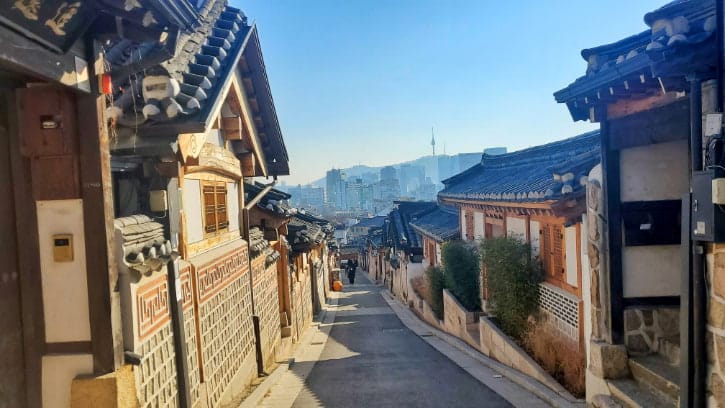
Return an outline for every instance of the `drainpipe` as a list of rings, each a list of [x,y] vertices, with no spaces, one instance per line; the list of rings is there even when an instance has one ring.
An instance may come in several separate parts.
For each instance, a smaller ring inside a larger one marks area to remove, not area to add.
[[[694,407],[704,407],[706,403],[706,381],[707,371],[706,340],[706,318],[707,296],[705,284],[705,249],[702,242],[688,240],[688,244],[691,248],[692,261],[690,271],[692,278],[692,297],[690,303],[692,322],[692,360],[690,364],[692,375],[692,393],[690,397]],[[690,85],[690,128],[691,180],[693,172],[702,171],[703,166],[702,153],[702,100],[701,79],[697,76],[688,76],[688,81]]]
[[[257,365],[257,370],[259,375],[266,375],[264,368],[263,353],[261,347],[261,330],[259,317],[256,313],[256,306],[254,300],[251,256],[248,255],[248,264],[250,291],[252,294],[252,300],[251,304],[252,312],[253,328],[255,339],[255,346]],[[248,254],[251,254],[249,234],[250,227],[249,216],[249,211],[276,185],[276,180],[266,185],[260,193],[242,208],[242,227],[243,237],[246,241],[248,246]]]

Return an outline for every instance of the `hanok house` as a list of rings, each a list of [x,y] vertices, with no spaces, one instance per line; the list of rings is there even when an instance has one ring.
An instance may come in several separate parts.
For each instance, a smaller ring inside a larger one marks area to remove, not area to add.
[[[278,253],[266,232],[250,223],[249,211],[259,197],[246,202],[243,179],[257,176],[272,177],[288,174],[287,156],[265,72],[256,25],[249,24],[245,14],[220,0],[209,0],[201,7],[193,30],[178,33],[171,58],[162,62],[160,56],[167,52],[143,43],[120,41],[108,45],[106,61],[115,70],[113,104],[106,110],[110,122],[117,256],[126,360],[133,364],[137,398],[142,405],[173,405],[176,399],[183,406],[221,406],[232,402],[255,376],[268,371],[280,341],[280,329],[277,278]],[[181,257],[170,264],[167,257],[176,251]]]
[[[0,243],[0,252],[5,262],[0,285],[0,307],[3,311],[0,324],[3,340],[0,344],[0,392],[3,406],[22,407],[68,407],[71,403],[71,385],[75,378],[106,375],[106,384],[122,372],[123,358],[119,297],[113,245],[113,202],[108,150],[109,144],[103,113],[109,101],[110,75],[119,73],[107,64],[105,43],[144,41],[147,47],[157,49],[156,61],[168,58],[162,51],[173,48],[176,33],[189,30],[196,20],[199,11],[185,1],[136,2],[127,10],[122,2],[106,0],[70,2],[66,1],[18,1],[4,1],[0,17],[0,180]],[[108,407],[115,403],[109,394],[98,393],[95,401]],[[82,396],[75,396],[75,402],[83,402]]]
[[[294,314],[293,308],[292,277],[290,265],[290,246],[287,238],[289,221],[295,210],[289,206],[288,201],[291,195],[273,188],[273,186],[259,183],[246,183],[244,189],[247,203],[247,207],[251,207],[249,211],[249,224],[259,231],[256,235],[261,234],[279,256],[276,266],[275,276],[277,281],[277,294],[271,293],[268,295],[277,300],[278,304],[279,329],[282,345],[281,350],[278,355],[285,356],[290,349],[292,341],[298,341],[293,323],[295,319],[291,318]],[[268,267],[267,272],[271,278],[272,272]],[[271,279],[265,279],[263,283],[267,284]],[[270,330],[267,326],[265,329]]]
[[[427,266],[441,266],[441,251],[443,243],[453,240],[460,239],[460,230],[459,211],[456,207],[444,205],[438,205],[436,209],[426,214],[411,222],[412,228],[420,235],[423,252],[423,263]]]
[[[370,279],[375,282],[383,280],[383,265],[385,253],[385,247],[383,241],[383,231],[385,227],[385,221],[380,228],[370,228],[366,237],[365,246],[363,250],[364,259],[363,264],[363,269],[367,272]]]
[[[369,231],[375,228],[381,228],[385,221],[386,216],[377,216],[373,217],[365,218],[360,219],[357,223],[350,226],[347,236],[348,242],[360,245],[364,243]]]
[[[717,193],[722,177],[722,88],[721,45],[716,30],[722,30],[722,8],[713,1],[675,1],[645,15],[646,30],[623,40],[581,51],[587,64],[586,74],[555,94],[556,101],[566,104],[573,119],[600,123],[602,138],[602,166],[590,179],[588,203],[591,286],[591,331],[586,333],[588,340],[587,401],[603,400],[611,396],[628,403],[668,406],[725,406],[725,362],[715,351],[725,340],[721,336],[725,323],[722,318],[725,295],[721,283],[725,273],[721,267],[723,228]]]
[[[297,339],[311,322],[314,314],[319,312],[326,301],[330,289],[331,255],[328,244],[334,239],[334,228],[330,222],[313,215],[297,211],[293,215],[288,225],[288,234],[287,238],[290,246],[290,273],[293,315],[293,325],[296,331]]]
[[[585,284],[582,278],[582,216],[585,211],[585,181],[591,169],[599,160],[599,132],[590,132],[571,138],[502,155],[483,155],[480,163],[457,175],[443,181],[445,187],[438,195],[441,204],[458,207],[462,239],[470,241],[507,236],[517,238],[531,245],[532,256],[538,257],[545,273],[545,280],[540,286],[540,307],[549,320],[572,343],[582,345],[584,328],[582,290]],[[485,311],[488,297],[484,267],[481,278],[481,299]]]
[[[425,268],[423,261],[423,248],[420,238],[411,225],[413,221],[436,209],[436,204],[432,202],[414,201],[395,201],[393,210],[388,214],[385,228],[383,234],[383,244],[385,248],[383,271],[383,282],[395,296],[407,302],[408,294],[413,291],[409,280],[423,275]]]

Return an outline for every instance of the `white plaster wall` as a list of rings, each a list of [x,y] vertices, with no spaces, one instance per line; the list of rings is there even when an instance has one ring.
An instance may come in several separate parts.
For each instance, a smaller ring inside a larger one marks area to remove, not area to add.
[[[650,145],[622,150],[620,158],[621,166],[621,198],[622,202],[635,201],[644,201],[673,199],[678,200],[689,190],[688,169],[687,141],[677,141],[666,143]]]
[[[42,357],[42,404],[44,408],[66,408],[71,406],[71,385],[74,378],[79,375],[88,375],[93,374],[93,357],[89,354],[75,354],[71,355],[49,355]]]
[[[507,217],[506,220],[507,236],[514,237],[524,241],[526,240],[526,220],[523,218],[511,217]]]
[[[485,231],[484,220],[484,214],[480,212],[474,212],[474,235],[475,239],[479,240],[484,238]]]
[[[86,261],[82,199],[65,200],[37,201],[37,212],[43,304],[45,324],[45,341],[52,342],[91,341],[90,331]],[[53,258],[53,234],[72,234],[73,242],[73,260],[69,262],[55,262]]]
[[[206,134],[206,140],[207,142],[220,147],[224,147],[224,142],[223,138],[219,129],[215,129],[211,128]]]
[[[229,231],[235,231],[239,230],[239,201],[238,184],[233,182],[227,182],[227,205],[229,225]]]
[[[436,243],[435,245],[436,253],[436,265],[441,265],[442,263],[442,257],[441,253],[442,249],[442,245],[440,243]]]
[[[178,241],[181,228],[180,222],[181,200],[180,192],[178,182],[178,178],[171,178],[168,183],[167,187],[168,199],[168,212],[172,246],[174,249],[178,248]]]
[[[468,239],[466,237],[467,232],[466,227],[465,211],[462,209],[460,209],[459,219],[461,224],[460,230],[462,239],[464,240]]]
[[[201,206],[201,194],[200,181],[195,179],[184,179],[183,186],[183,207],[186,223],[187,243],[200,242],[203,238],[203,227],[202,220],[203,214]]]
[[[540,228],[540,225],[538,221],[530,221],[529,225],[530,235],[530,243],[533,256],[539,256],[540,252],[540,236],[539,232]]]
[[[679,245],[669,246],[647,246],[623,247],[623,265],[624,297],[671,296],[678,296],[680,292],[680,256]]]
[[[565,244],[566,264],[565,268],[566,282],[570,285],[577,287],[579,286],[577,275],[577,245],[576,226],[565,227]]]

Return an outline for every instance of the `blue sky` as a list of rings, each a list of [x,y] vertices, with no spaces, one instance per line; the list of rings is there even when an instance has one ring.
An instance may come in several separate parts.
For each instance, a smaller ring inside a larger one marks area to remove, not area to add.
[[[580,49],[612,42],[644,30],[643,15],[665,3],[661,0],[551,1],[524,1],[336,0],[230,0],[257,23],[271,87],[289,155],[292,175],[282,179],[288,184],[305,183],[323,176],[326,169],[357,164],[381,165],[407,161],[430,153],[431,126],[435,128],[438,153],[446,153],[479,152],[485,147],[504,146],[511,151],[564,138],[597,128],[589,123],[573,123],[565,106],[555,103],[552,94],[585,73],[585,64],[580,55]]]

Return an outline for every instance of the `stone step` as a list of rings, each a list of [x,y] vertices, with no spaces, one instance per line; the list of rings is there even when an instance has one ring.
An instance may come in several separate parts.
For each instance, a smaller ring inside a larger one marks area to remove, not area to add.
[[[667,399],[671,400],[675,405],[679,396],[679,367],[670,364],[666,358],[658,354],[637,357],[630,357],[629,361],[629,365],[633,378],[642,385],[649,388],[656,393],[660,394]]]
[[[676,335],[678,336],[664,337],[659,338],[658,350],[658,354],[666,358],[671,365],[679,366],[680,358],[680,336]]]
[[[632,379],[622,379],[618,380],[607,380],[609,389],[616,402],[620,402],[622,406],[630,408],[643,408],[674,407],[678,406],[673,401],[669,400],[649,389]]]

